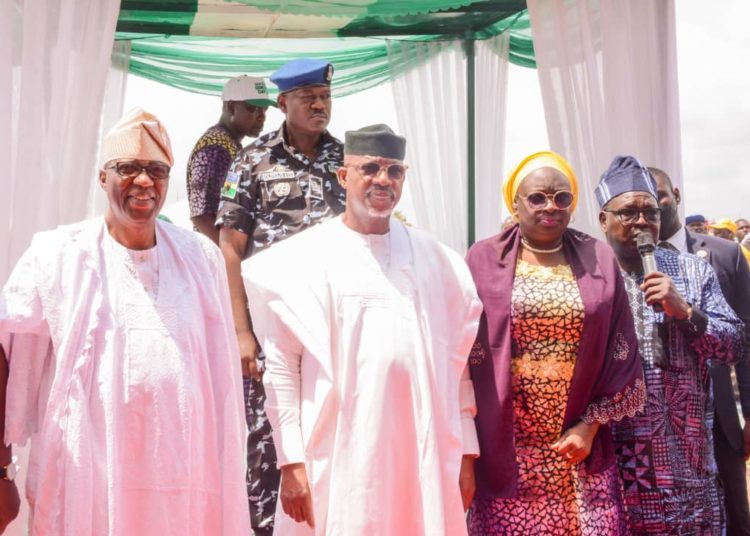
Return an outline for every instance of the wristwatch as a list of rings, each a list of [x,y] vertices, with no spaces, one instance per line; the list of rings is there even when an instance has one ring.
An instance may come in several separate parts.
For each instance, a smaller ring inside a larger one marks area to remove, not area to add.
[[[16,463],[18,458],[14,456],[9,464],[0,468],[0,479],[9,481],[13,481],[18,473],[20,466]]]
[[[708,318],[703,312],[689,304],[689,315],[684,319],[676,321],[686,334],[693,336],[702,335],[705,331],[708,324]]]

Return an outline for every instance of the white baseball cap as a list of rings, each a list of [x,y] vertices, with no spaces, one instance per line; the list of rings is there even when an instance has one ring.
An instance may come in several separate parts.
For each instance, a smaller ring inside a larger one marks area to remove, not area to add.
[[[231,79],[227,81],[222,92],[222,101],[243,101],[252,105],[261,107],[276,106],[276,102],[269,98],[268,92],[263,78],[253,77],[247,75],[243,75]]]

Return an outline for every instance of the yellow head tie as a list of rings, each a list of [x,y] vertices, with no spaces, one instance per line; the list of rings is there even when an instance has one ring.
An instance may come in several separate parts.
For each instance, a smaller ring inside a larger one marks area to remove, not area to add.
[[[503,192],[505,204],[509,211],[513,213],[513,204],[519,187],[521,183],[529,174],[538,169],[545,167],[549,167],[558,170],[569,180],[573,201],[570,208],[571,212],[575,210],[578,200],[578,184],[576,176],[567,160],[558,154],[551,151],[541,151],[530,155],[523,159],[507,177],[503,185]]]

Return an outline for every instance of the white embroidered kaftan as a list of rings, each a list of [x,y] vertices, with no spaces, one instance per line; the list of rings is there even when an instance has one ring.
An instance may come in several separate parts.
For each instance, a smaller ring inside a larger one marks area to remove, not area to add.
[[[239,363],[223,260],[217,248],[202,236],[157,221],[157,247],[143,252],[127,251],[109,236],[102,218],[37,234],[12,274],[0,297],[0,340],[9,359],[5,442],[22,443],[32,438],[26,492],[32,511],[31,534],[48,536],[247,535],[250,529],[244,478],[244,422]]]
[[[391,232],[386,237],[364,236],[351,230],[338,217],[287,240],[243,263],[243,272],[255,330],[267,356],[264,384],[267,392],[266,410],[273,427],[279,465],[304,461],[311,486],[316,527],[315,531],[285,515],[279,500],[274,530],[285,536],[308,534],[327,535],[459,535],[467,533],[458,483],[461,455],[479,453],[474,425],[475,401],[465,364],[477,330],[481,307],[469,272],[461,257],[425,234],[391,219]]]

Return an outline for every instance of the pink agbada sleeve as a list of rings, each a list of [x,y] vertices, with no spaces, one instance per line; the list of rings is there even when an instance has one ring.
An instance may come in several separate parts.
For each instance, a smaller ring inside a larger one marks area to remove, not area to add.
[[[47,323],[42,310],[42,302],[38,292],[38,286],[41,276],[37,251],[40,245],[36,236],[31,247],[24,253],[12,272],[0,295],[0,341],[9,364],[9,375],[6,399],[6,419],[4,440],[6,444],[23,444],[29,436],[38,430],[43,414],[45,393],[48,387],[44,385],[45,372],[52,364],[52,346]]]

